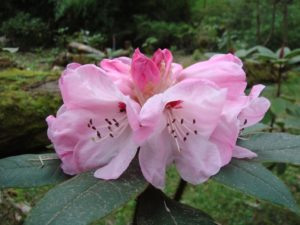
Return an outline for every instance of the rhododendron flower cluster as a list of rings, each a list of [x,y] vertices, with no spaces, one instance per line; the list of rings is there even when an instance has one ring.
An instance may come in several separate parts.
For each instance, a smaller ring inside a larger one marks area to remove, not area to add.
[[[258,97],[265,86],[257,85],[253,87],[249,95],[245,95],[246,79],[241,60],[231,54],[222,54],[216,55],[204,62],[200,62],[183,69],[181,65],[174,63],[171,51],[158,49],[150,59],[136,49],[131,59],[126,57],[102,60],[99,65],[82,65],[74,63],[67,66],[59,81],[59,85],[64,103],[57,113],[56,117],[52,116],[47,117],[48,127],[48,135],[53,144],[57,154],[62,161],[62,168],[65,173],[73,175],[88,170],[95,170],[94,176],[103,179],[116,179],[123,173],[137,154],[142,172],[147,181],[158,188],[164,187],[166,169],[170,164],[174,164],[183,179],[193,184],[202,183],[218,172],[220,168],[229,163],[233,157],[240,158],[254,158],[256,154],[247,149],[237,146],[236,142],[243,128],[253,125],[261,120],[271,104],[265,97]]]

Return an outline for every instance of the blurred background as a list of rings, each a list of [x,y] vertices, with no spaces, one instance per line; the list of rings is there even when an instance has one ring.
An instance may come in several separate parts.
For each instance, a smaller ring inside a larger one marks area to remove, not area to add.
[[[278,131],[300,134],[300,12],[300,0],[146,0],[142,1],[102,0],[2,0],[0,6],[0,157],[29,153],[52,151],[46,132],[47,127],[45,121],[47,115],[56,113],[58,107],[62,104],[57,81],[64,67],[70,62],[89,63],[98,63],[101,59],[132,55],[134,49],[138,47],[149,56],[158,48],[169,48],[174,54],[174,61],[187,66],[198,61],[206,59],[216,53],[233,53],[243,60],[248,79],[249,85],[261,83],[268,85],[263,95],[272,100],[272,106],[265,119],[263,129],[270,132]],[[212,181],[199,186],[189,186],[183,198],[183,202],[202,209],[212,215],[221,225],[257,225],[266,224],[295,225],[300,223],[300,217],[285,210],[240,194]],[[0,192],[0,224],[7,225],[21,224],[33,205],[50,187],[29,189],[8,189]],[[298,167],[284,164],[266,165],[286,182],[299,203],[300,201],[300,171]],[[129,224],[135,202],[131,201],[104,221],[97,221],[94,225]],[[170,196],[174,193],[179,178],[173,167],[168,172],[168,183],[166,191]]]

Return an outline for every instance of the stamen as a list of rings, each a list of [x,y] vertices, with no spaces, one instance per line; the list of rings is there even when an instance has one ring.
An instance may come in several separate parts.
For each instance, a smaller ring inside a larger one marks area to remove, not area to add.
[[[194,130],[194,134],[198,135],[196,134],[198,134],[197,130]]]
[[[248,121],[247,120],[246,118],[244,121],[244,125],[246,125]]]
[[[177,148],[178,152],[181,152],[181,149],[177,138],[177,134],[175,129],[176,125],[176,123],[175,125],[176,120],[172,115],[170,111],[167,111],[169,115],[168,115],[167,119],[168,121],[167,126],[171,135],[175,134],[174,135],[173,138],[174,138]],[[172,118],[172,123],[171,121]]]
[[[102,124],[96,124],[98,125],[93,124],[93,123],[92,119],[90,119],[88,124],[86,125],[93,130],[94,130],[94,137],[91,137],[91,140],[98,143],[103,141],[107,138],[115,138],[121,135],[125,130],[128,126],[128,122],[127,117],[128,116],[124,115],[119,118],[114,118],[110,119],[106,118],[104,119]],[[116,128],[111,126],[111,125],[115,125],[117,127]],[[112,122],[113,120],[113,124]],[[107,125],[108,123],[108,127]]]
[[[110,125],[112,125],[112,122],[106,118],[105,117],[105,121]]]
[[[195,118],[194,120],[193,118],[193,124],[197,123],[196,122]]]
[[[184,121],[184,120],[182,117],[181,122],[182,125]]]

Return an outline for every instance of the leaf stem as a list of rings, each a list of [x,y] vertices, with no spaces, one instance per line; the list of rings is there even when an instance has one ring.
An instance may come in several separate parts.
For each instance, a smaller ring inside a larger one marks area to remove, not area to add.
[[[177,187],[175,194],[173,199],[176,201],[180,201],[185,189],[187,185],[187,182],[185,180],[181,179],[178,186]]]

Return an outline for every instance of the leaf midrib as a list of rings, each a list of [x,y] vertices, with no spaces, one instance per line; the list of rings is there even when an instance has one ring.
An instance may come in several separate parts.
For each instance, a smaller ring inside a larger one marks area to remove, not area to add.
[[[275,190],[275,193],[277,190],[277,192],[282,194],[283,198],[288,204],[289,205],[291,206],[290,201],[285,197],[285,193],[282,192],[276,188],[269,184],[263,179],[257,176],[250,171],[242,167],[236,166],[238,165],[231,164],[231,166],[238,168],[248,173],[252,176],[258,179],[259,180],[260,180],[268,186],[271,187],[272,190]],[[281,195],[280,196],[281,198]],[[263,199],[263,196],[262,197]]]

